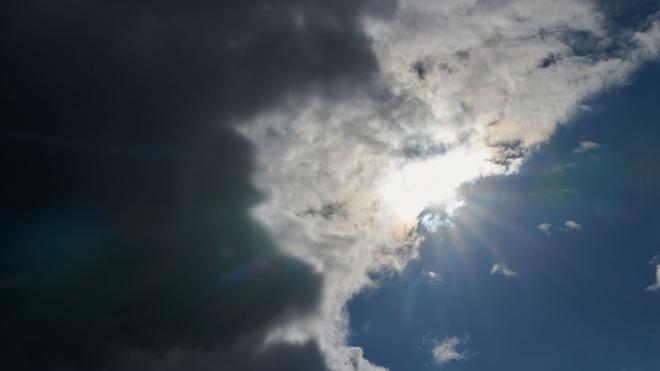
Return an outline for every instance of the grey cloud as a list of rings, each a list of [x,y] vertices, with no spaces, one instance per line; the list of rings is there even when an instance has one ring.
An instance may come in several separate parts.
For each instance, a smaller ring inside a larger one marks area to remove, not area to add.
[[[407,138],[403,140],[400,151],[404,158],[411,160],[425,160],[431,157],[442,155],[448,150],[447,144],[433,141],[432,139],[425,136],[416,135]]]
[[[15,370],[106,370],[134,370],[153,365],[154,369],[217,369],[219,360],[236,370],[325,369],[325,361],[317,342],[264,344],[271,328],[305,317],[319,307],[323,278],[302,261],[282,254],[278,245],[248,213],[264,197],[251,185],[253,146],[233,130],[233,124],[284,103],[293,94],[313,94],[331,101],[374,77],[378,66],[360,22],[363,14],[376,8],[363,1],[157,1],[59,1],[5,1],[1,6],[3,71],[2,130],[2,165],[11,181],[2,183],[3,212],[17,223],[2,226],[3,248],[0,252],[0,324],[4,331],[0,346],[0,368]],[[329,217],[333,209],[324,207],[320,213]],[[380,8],[378,17],[389,15]]]
[[[206,349],[189,350],[173,349],[164,354],[157,356],[153,354],[137,350],[128,350],[122,353],[115,362],[107,371],[135,370],[146,371],[215,371],[219,370],[252,371],[268,370],[279,371],[323,371],[327,369],[324,359],[317,345],[312,341],[301,344],[285,344],[281,343],[265,346],[253,339],[241,342],[232,348],[226,349],[204,350]]]

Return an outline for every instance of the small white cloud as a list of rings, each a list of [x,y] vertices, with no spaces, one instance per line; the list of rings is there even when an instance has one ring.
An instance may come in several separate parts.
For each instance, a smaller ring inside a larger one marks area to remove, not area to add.
[[[579,231],[583,229],[583,226],[580,224],[572,220],[566,220],[564,224],[565,229],[569,231]]]
[[[455,336],[445,337],[442,341],[432,340],[434,344],[432,351],[434,361],[439,365],[443,365],[453,361],[462,361],[466,359],[468,355],[465,349],[461,350],[460,348],[464,348],[466,340],[464,341]]]
[[[510,277],[518,275],[518,273],[512,270],[504,263],[497,263],[492,266],[492,267],[489,273],[493,275],[498,274],[502,275],[506,277]]]
[[[552,234],[551,233],[551,229],[552,225],[550,223],[544,222],[537,225],[537,227],[538,229],[548,235]]]
[[[646,288],[649,292],[650,291],[656,292],[660,290],[660,264],[657,264],[656,267],[656,282]]]
[[[586,140],[580,142],[579,146],[573,150],[574,155],[575,154],[582,154],[602,148],[602,145],[598,143],[592,141]]]
[[[427,278],[430,282],[439,282],[443,281],[443,279],[442,275],[434,271],[425,269],[422,271],[422,275]]]

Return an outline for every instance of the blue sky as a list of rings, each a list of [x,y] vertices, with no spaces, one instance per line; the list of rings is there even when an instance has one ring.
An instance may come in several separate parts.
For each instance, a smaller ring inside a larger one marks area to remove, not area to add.
[[[403,275],[385,279],[381,287],[361,294],[350,302],[351,344],[363,347],[366,358],[395,370],[517,370],[648,371],[660,369],[660,294],[644,289],[655,281],[655,266],[649,263],[660,250],[660,145],[660,104],[660,65],[652,64],[640,71],[628,86],[612,90],[588,103],[589,108],[565,125],[529,159],[518,175],[483,179],[465,188],[466,205],[460,212],[452,227],[445,227],[428,238],[422,246],[420,258],[411,264]],[[459,338],[456,351],[465,356],[439,364],[433,360],[432,350],[441,340]],[[580,142],[589,140],[602,146],[585,153],[574,153]],[[503,263],[517,275],[489,274],[495,263]],[[582,230],[571,230],[563,226],[568,219],[582,225]],[[542,223],[552,224],[548,234],[536,227]],[[429,270],[439,274],[442,280],[428,278]]]

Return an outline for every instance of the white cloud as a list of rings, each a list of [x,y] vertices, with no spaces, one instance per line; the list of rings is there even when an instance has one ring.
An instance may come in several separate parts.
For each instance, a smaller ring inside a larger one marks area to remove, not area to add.
[[[504,263],[497,263],[492,266],[492,267],[490,271],[490,274],[494,275],[498,274],[507,277],[511,277],[516,276],[519,274],[518,273],[512,270]]]
[[[569,231],[581,231],[583,228],[584,227],[580,224],[572,220],[566,220],[564,224],[565,229]]]
[[[550,223],[544,222],[539,224],[538,223],[537,227],[539,230],[548,235],[552,234],[551,233],[551,229],[552,225]]]
[[[443,281],[443,276],[438,273],[432,270],[428,270],[424,269],[422,272],[422,275],[427,278],[430,282],[439,282]]]
[[[574,155],[575,154],[582,154],[596,150],[602,148],[602,145],[598,143],[592,141],[586,140],[582,140],[584,141],[580,141],[579,146],[573,150]]]
[[[349,336],[346,303],[357,293],[376,284],[370,272],[402,270],[416,255],[421,239],[418,216],[429,205],[444,210],[449,218],[461,203],[455,191],[459,185],[485,176],[515,173],[526,156],[550,137],[557,127],[579,109],[581,102],[609,87],[624,83],[643,61],[656,56],[660,42],[660,27],[657,20],[650,29],[626,35],[610,35],[603,25],[603,17],[591,2],[574,0],[512,0],[507,2],[402,0],[394,17],[364,20],[381,72],[373,84],[340,99],[328,100],[315,96],[289,97],[286,104],[241,125],[239,129],[255,146],[257,153],[254,183],[267,198],[253,209],[253,216],[265,226],[283,251],[310,264],[323,278],[322,301],[316,313],[280,326],[270,334],[269,341],[301,342],[312,339],[318,342],[331,369],[383,370],[363,358],[361,349],[347,345]],[[592,38],[593,56],[574,52],[569,36],[577,31]],[[305,210],[320,210],[329,205],[341,205],[342,212],[328,218]],[[425,225],[430,231],[446,219],[428,218]],[[424,68],[423,80],[415,70],[416,64]]]
[[[656,282],[653,284],[647,287],[647,290],[652,291],[656,291],[660,290],[660,264],[656,265]]]
[[[468,355],[467,350],[459,350],[465,347],[464,341],[455,336],[447,337],[441,341],[433,340],[434,345],[432,349],[433,360],[437,364],[441,366],[453,361],[462,361],[466,359]]]

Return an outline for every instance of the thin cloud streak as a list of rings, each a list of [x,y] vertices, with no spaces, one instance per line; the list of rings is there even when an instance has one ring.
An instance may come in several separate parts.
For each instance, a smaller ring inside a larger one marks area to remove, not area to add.
[[[601,144],[588,140],[584,140],[580,142],[578,147],[573,150],[574,155],[575,154],[582,154],[600,149],[602,146]]]

